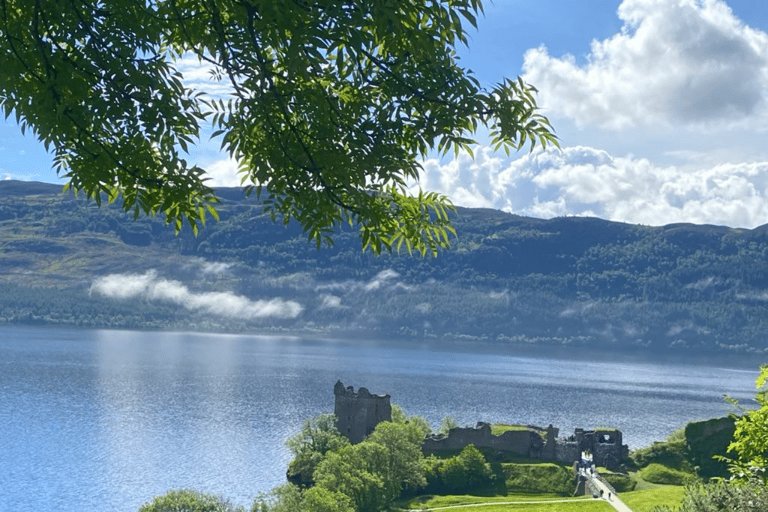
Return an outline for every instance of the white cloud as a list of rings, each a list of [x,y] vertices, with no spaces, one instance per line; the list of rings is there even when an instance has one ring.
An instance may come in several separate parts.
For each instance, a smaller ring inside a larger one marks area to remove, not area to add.
[[[388,269],[380,272],[363,287],[367,291],[373,291],[379,289],[382,285],[386,284],[399,277],[398,273],[390,269]]]
[[[209,185],[215,187],[241,187],[241,176],[237,173],[238,165],[234,159],[228,158],[224,158],[204,166],[207,174],[210,179]]]
[[[223,99],[231,94],[233,90],[226,76],[221,80],[217,80],[212,73],[214,66],[207,62],[201,61],[198,57],[191,53],[187,53],[175,63],[177,69],[182,73],[184,84],[198,91],[206,93],[210,97]]]
[[[677,222],[705,223],[749,228],[768,223],[768,162],[714,165],[707,167],[656,166],[647,159],[629,156],[616,158],[604,150],[578,146],[543,152],[539,150],[515,159],[497,157],[489,148],[478,148],[474,164],[468,155],[461,155],[456,161],[442,164],[436,160],[425,161],[422,184],[453,199],[460,206],[494,208],[517,214],[543,218],[571,215],[587,215],[618,221],[651,225],[661,225]]]
[[[207,274],[220,275],[226,273],[233,265],[232,263],[218,262],[208,262],[201,259],[199,262],[203,275]]]
[[[424,314],[428,314],[432,311],[432,307],[430,303],[426,302],[416,304],[415,308],[419,313]]]
[[[113,274],[97,279],[92,286],[90,290],[111,298],[125,299],[134,297],[145,294],[151,285],[157,278],[157,271],[151,270],[142,275],[136,274]]]
[[[19,174],[8,172],[0,172],[0,177],[4,180],[32,181],[34,181],[35,175],[25,174]]]
[[[539,89],[539,103],[555,114],[573,118],[578,125],[617,129],[638,125],[658,127],[684,125],[696,127],[719,128],[723,126],[768,126],[766,103],[768,95],[768,35],[741,22],[724,2],[717,0],[625,0],[618,9],[618,15],[624,24],[620,33],[601,41],[594,40],[583,65],[574,56],[552,57],[544,46],[526,51],[523,68],[525,77]]]
[[[271,317],[280,318],[296,318],[304,308],[296,302],[279,299],[253,301],[245,297],[228,292],[194,292],[178,281],[158,278],[156,271],[152,270],[144,274],[113,274],[95,280],[91,287],[91,291],[109,298],[127,299],[136,297],[169,302],[182,306],[193,311],[199,311],[219,316],[238,319],[255,319]]]
[[[322,301],[320,307],[322,309],[337,309],[342,308],[342,299],[338,296],[327,294],[322,295]]]

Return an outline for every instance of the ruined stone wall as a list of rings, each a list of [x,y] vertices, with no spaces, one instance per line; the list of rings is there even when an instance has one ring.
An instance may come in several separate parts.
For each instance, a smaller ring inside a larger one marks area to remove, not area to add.
[[[391,421],[391,412],[390,395],[373,395],[363,386],[356,393],[352,386],[346,387],[338,380],[334,387],[335,403],[334,412],[337,418],[337,429],[348,438],[351,443],[355,444],[360,442],[371,433],[381,421]]]
[[[546,429],[530,425],[525,429],[509,430],[497,436],[493,435],[489,424],[479,421],[476,427],[458,428],[451,429],[447,435],[431,435],[426,438],[423,445],[424,454],[429,454],[441,451],[459,451],[470,444],[478,448],[486,448],[546,460],[556,460],[569,463],[580,460],[582,451],[591,451],[595,465],[616,469],[628,455],[628,447],[622,443],[622,432],[615,429],[586,430],[578,428],[566,439],[558,438],[559,430],[550,424]],[[334,388],[337,429],[353,443],[360,443],[373,431],[378,423],[391,420],[390,395],[374,395],[362,386],[356,393],[352,386],[346,387],[338,380]]]
[[[556,456],[557,438],[559,433],[559,429],[553,427],[551,423],[546,430],[546,438],[545,445],[542,451],[542,459],[555,460]]]
[[[423,450],[426,455],[444,450],[453,450],[458,451],[471,444],[478,448],[484,448],[515,453],[520,455],[532,457],[540,457],[544,448],[544,441],[537,431],[532,429],[526,430],[513,430],[507,431],[497,436],[492,434],[490,425],[480,421],[476,427],[456,428],[451,429],[447,435],[433,435],[426,438],[423,445]]]
[[[583,451],[592,452],[594,464],[614,470],[618,470],[622,460],[628,457],[628,447],[622,444],[622,432],[614,429],[586,430],[577,428],[572,436],[565,439],[558,439],[555,458],[560,461],[570,463],[579,460]]]
[[[556,444],[555,459],[562,462],[572,463],[575,461],[580,460],[581,456],[581,450],[578,444],[574,441],[568,441],[560,439]]]
[[[615,430],[598,430],[597,429],[592,450],[596,464],[614,470],[618,469],[622,460],[628,456],[628,448],[623,442],[621,431]]]

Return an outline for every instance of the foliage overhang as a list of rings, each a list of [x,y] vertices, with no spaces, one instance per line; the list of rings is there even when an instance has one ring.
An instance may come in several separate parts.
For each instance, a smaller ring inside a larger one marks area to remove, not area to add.
[[[534,88],[520,80],[505,80],[489,90],[481,86],[471,71],[460,67],[455,47],[467,43],[467,23],[475,28],[483,9],[480,0],[245,0],[156,0],[152,1],[108,0],[63,3],[56,0],[0,0],[0,104],[6,117],[14,116],[22,131],[31,130],[53,155],[54,168],[68,180],[67,188],[82,191],[97,200],[121,201],[133,214],[160,214],[179,231],[185,219],[195,231],[218,202],[204,169],[186,162],[185,153],[200,137],[201,129],[211,123],[223,149],[238,162],[242,181],[275,217],[298,220],[310,240],[332,244],[332,233],[345,223],[358,229],[363,247],[378,252],[404,248],[425,255],[450,245],[452,204],[446,196],[430,192],[409,193],[411,183],[419,181],[420,161],[433,151],[445,154],[472,150],[479,127],[487,128],[495,149],[518,150],[526,146],[558,144],[548,120],[537,110]],[[211,96],[186,84],[178,68],[179,58],[190,53],[212,68],[213,78],[225,82],[232,91],[229,98]]]

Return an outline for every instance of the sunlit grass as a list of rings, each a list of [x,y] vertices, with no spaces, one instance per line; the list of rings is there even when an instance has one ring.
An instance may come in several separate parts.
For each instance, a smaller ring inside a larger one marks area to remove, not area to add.
[[[539,512],[606,512],[614,510],[609,504],[601,500],[595,500],[588,496],[584,496],[572,498],[554,494],[541,494],[511,493],[507,495],[493,496],[463,495],[427,495],[418,497],[401,504],[401,510],[425,511],[438,510],[451,510],[473,512],[493,512],[516,511]],[[681,504],[684,488],[679,486],[657,486],[653,488],[619,494],[621,500],[635,512],[651,512],[656,506],[665,505],[675,507]]]
[[[498,424],[491,424],[491,433],[496,436],[500,435],[508,431],[526,431],[530,430],[529,427],[522,425]]]
[[[491,512],[511,510],[524,510],[534,512],[567,512],[579,510],[594,512],[613,509],[608,505],[586,496],[571,498],[558,495],[512,493],[504,496],[480,496],[470,495],[422,496],[411,500],[402,506],[403,509],[421,511],[440,509],[448,507],[456,507],[456,510],[462,510],[482,512]],[[578,501],[570,502],[563,502],[563,500],[574,500]]]
[[[619,494],[621,499],[634,512],[649,512],[657,506],[663,505],[667,505],[671,507],[677,507],[681,503],[684,491],[684,487],[680,486],[660,486],[652,488]]]

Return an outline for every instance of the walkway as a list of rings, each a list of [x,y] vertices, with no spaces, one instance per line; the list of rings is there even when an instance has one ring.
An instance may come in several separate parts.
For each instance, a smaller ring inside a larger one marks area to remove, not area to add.
[[[619,512],[633,512],[627,505],[623,503],[619,497],[600,479],[594,476],[582,468],[579,470],[581,475],[583,475],[600,491],[602,491],[602,499],[611,505]]]

